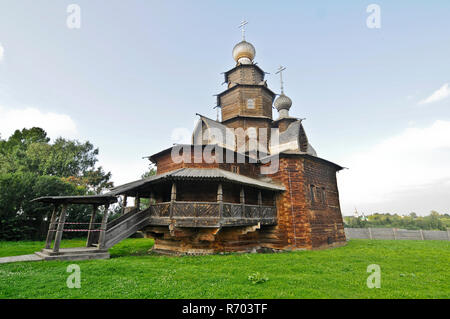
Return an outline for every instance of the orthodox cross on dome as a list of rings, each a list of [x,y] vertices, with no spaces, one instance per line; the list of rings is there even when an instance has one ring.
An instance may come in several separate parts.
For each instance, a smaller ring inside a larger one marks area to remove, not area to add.
[[[241,27],[242,33],[242,38],[244,42],[245,40],[245,25],[249,24],[248,23],[247,21],[243,20],[239,26],[240,29]]]
[[[281,89],[281,93],[284,94],[284,87],[283,82],[282,73],[286,68],[282,66],[280,66],[277,71],[276,74],[280,74],[280,79]]]

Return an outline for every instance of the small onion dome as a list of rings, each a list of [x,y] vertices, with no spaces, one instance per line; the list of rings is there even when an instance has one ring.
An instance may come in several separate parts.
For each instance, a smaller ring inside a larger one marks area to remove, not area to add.
[[[256,54],[256,50],[252,44],[244,40],[235,45],[232,52],[233,56],[233,57],[235,61],[244,64],[251,64]]]
[[[292,105],[292,100],[287,96],[283,93],[274,101],[274,105],[275,107],[278,111],[285,110],[289,111]]]

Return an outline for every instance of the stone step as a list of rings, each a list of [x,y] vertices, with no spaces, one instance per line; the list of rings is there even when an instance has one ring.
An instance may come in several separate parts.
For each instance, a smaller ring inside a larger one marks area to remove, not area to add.
[[[32,261],[38,261],[43,260],[43,258],[37,255],[33,254],[28,254],[30,255],[22,255],[18,256],[4,257],[0,258],[0,264],[7,263],[19,262]]]
[[[84,254],[80,253],[80,254],[58,255],[47,255],[41,252],[36,252],[35,254],[39,257],[46,261],[57,260],[84,260],[103,259],[107,259],[111,258],[109,252],[86,253]]]
[[[96,247],[78,247],[74,248],[63,248],[61,249],[57,252],[55,252],[51,249],[43,249],[39,252],[41,253],[48,256],[66,256],[70,255],[91,254],[104,253],[108,251],[105,249],[100,250]]]

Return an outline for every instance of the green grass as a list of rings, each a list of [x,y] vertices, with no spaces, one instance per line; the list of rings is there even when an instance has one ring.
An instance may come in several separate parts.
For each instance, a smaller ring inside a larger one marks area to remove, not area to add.
[[[127,239],[110,250],[112,258],[108,260],[99,260],[68,262],[55,261],[0,264],[0,298],[450,298],[450,241],[387,241],[351,240],[346,247],[316,251],[302,251],[271,254],[237,254],[188,257],[169,257],[146,253],[154,241],[147,239]],[[43,242],[0,242],[0,256],[27,254],[43,248]],[[66,285],[68,274],[65,268],[74,262],[81,267],[81,289],[69,289]],[[366,271],[369,264],[378,264],[381,268],[381,288],[367,289],[366,280],[369,275]],[[269,280],[254,284],[248,277],[258,272]],[[64,241],[64,247],[83,245],[83,240]]]

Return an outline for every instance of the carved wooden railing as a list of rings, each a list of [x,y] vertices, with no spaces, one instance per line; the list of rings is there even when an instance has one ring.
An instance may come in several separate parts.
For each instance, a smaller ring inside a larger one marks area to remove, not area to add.
[[[231,203],[205,202],[186,202],[174,201],[154,204],[150,206],[149,210],[150,222],[151,225],[168,225],[172,223],[180,227],[207,227],[230,226],[253,225],[259,223],[263,225],[274,225],[277,221],[277,214],[276,207],[270,206],[254,205]]]

